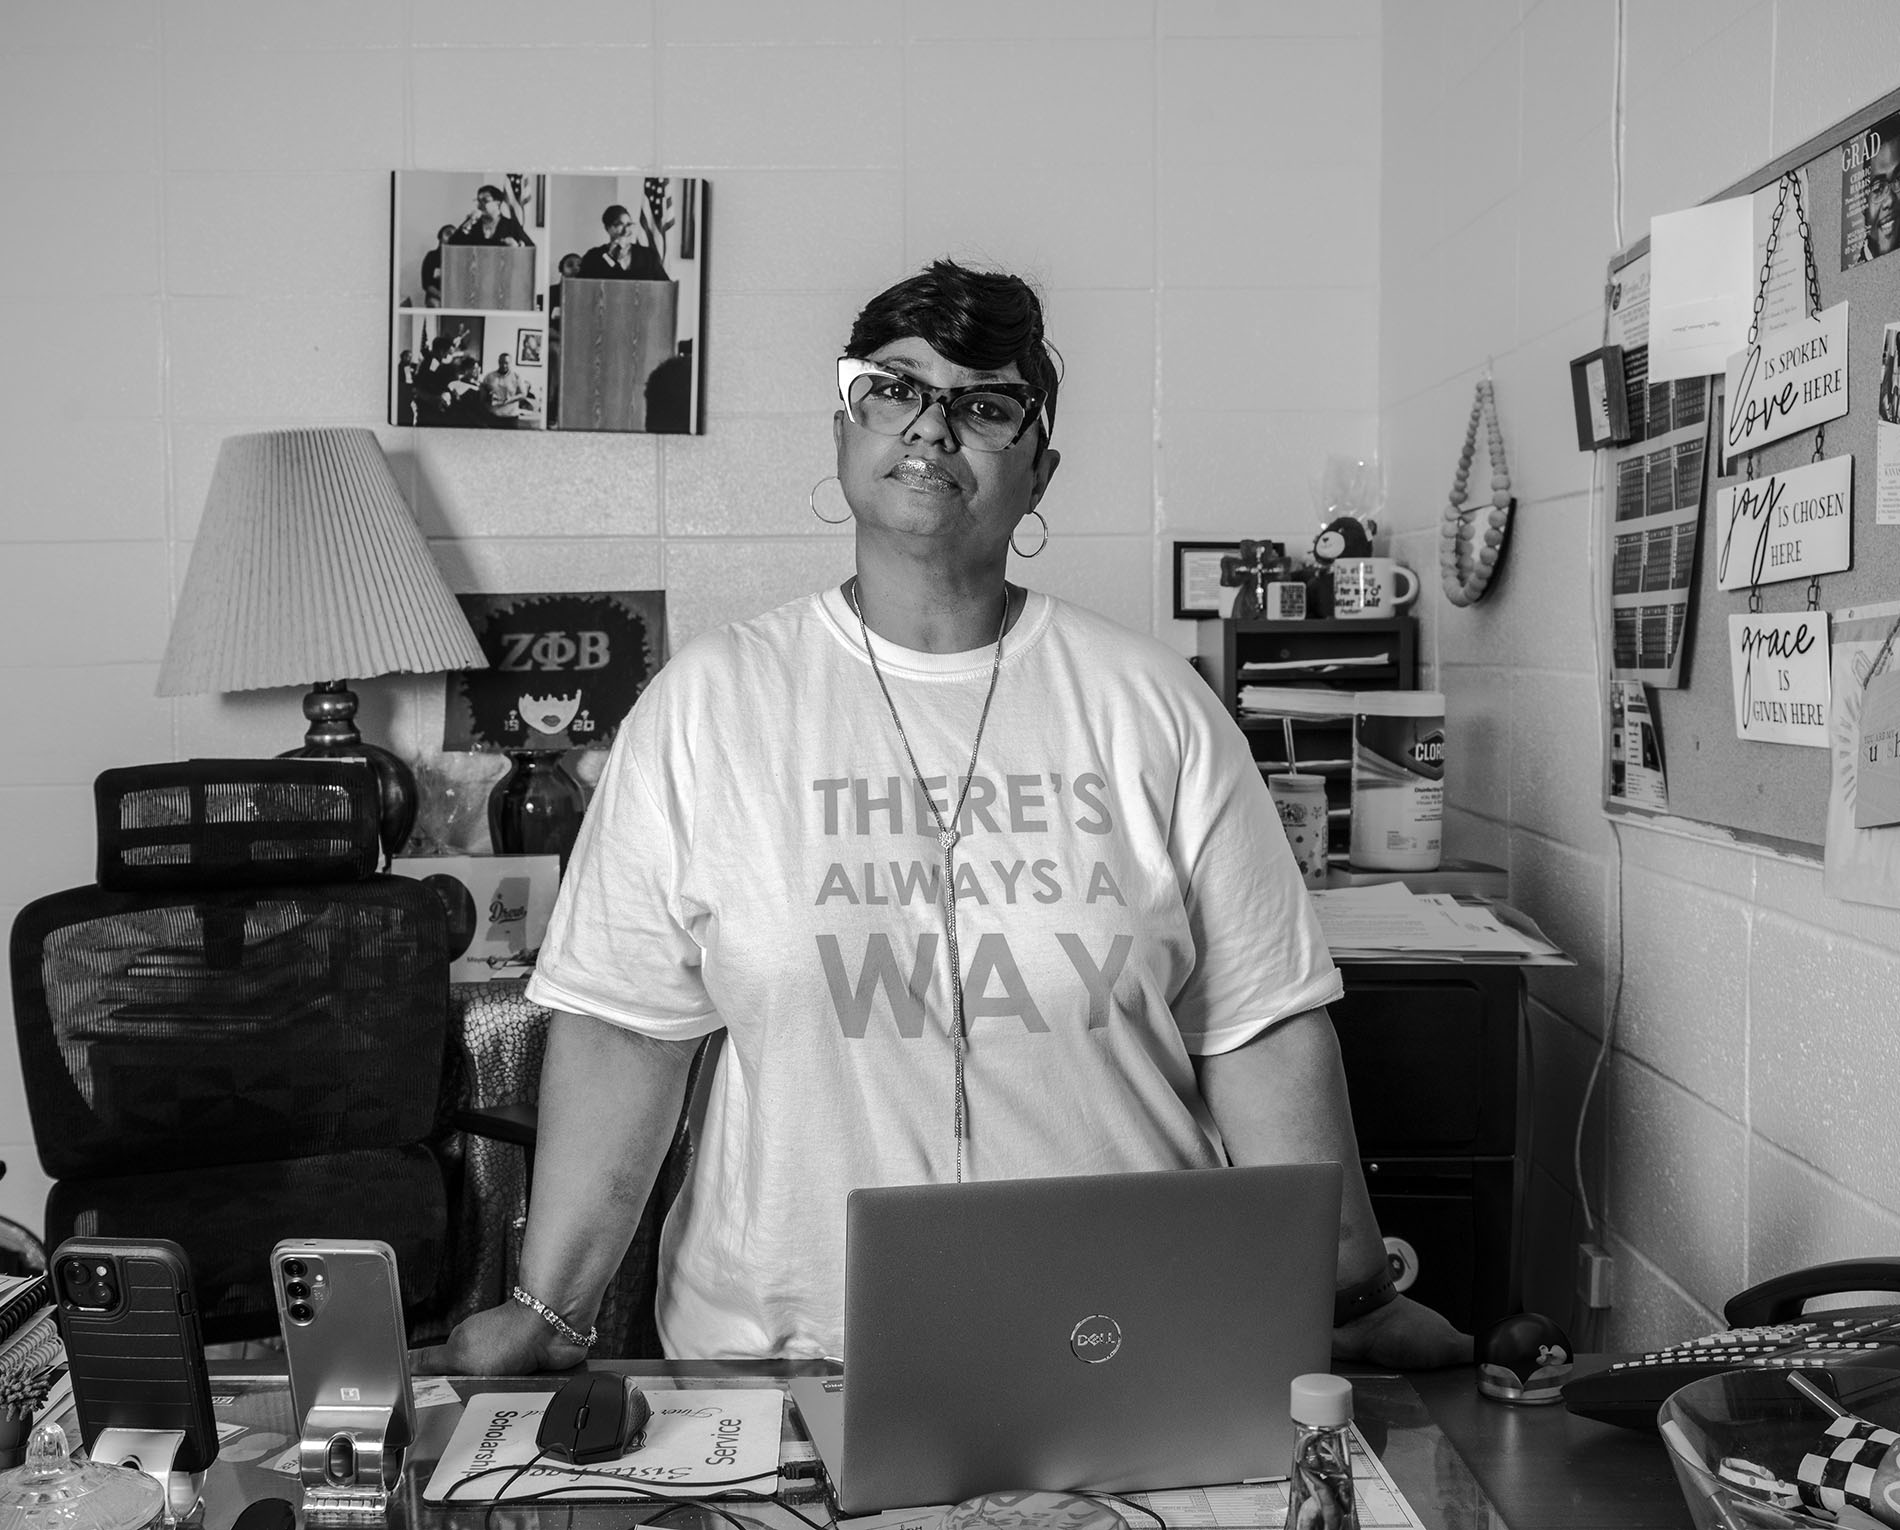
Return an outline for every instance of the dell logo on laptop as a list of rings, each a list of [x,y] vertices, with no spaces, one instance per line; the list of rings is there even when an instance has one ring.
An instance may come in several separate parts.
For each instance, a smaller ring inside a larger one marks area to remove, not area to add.
[[[1087,1364],[1101,1364],[1115,1357],[1122,1345],[1122,1331],[1114,1319],[1105,1315],[1098,1314],[1086,1317],[1076,1324],[1070,1336],[1070,1345],[1076,1356]]]

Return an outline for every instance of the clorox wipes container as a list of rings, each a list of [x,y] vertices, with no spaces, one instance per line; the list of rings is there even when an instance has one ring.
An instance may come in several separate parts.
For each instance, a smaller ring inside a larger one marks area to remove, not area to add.
[[[1356,692],[1354,699],[1350,851],[1350,866],[1360,870],[1425,871],[1438,869],[1441,861],[1445,755],[1444,694],[1425,691]]]

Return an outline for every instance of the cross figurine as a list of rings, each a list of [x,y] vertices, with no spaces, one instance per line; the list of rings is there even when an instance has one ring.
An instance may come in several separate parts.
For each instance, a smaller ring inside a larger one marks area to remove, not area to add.
[[[1283,577],[1288,566],[1284,545],[1270,540],[1241,540],[1236,554],[1223,555],[1220,561],[1220,585],[1239,588],[1232,614],[1236,620],[1256,619],[1265,615],[1265,586],[1270,580]]]

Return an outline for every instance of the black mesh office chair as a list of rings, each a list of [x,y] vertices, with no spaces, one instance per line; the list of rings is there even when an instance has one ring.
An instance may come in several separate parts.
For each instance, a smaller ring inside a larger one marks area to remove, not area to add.
[[[359,763],[332,760],[200,761],[106,772],[98,781],[99,883],[35,900],[16,916],[10,946],[15,1019],[37,1150],[50,1177],[44,1246],[70,1236],[169,1236],[187,1249],[208,1342],[267,1336],[277,1331],[267,1253],[282,1237],[379,1237],[396,1251],[412,1345],[436,1341],[461,1317],[507,1298],[524,1199],[547,1011],[525,1004],[515,983],[450,987],[448,922],[438,894],[420,881],[371,874],[379,859],[375,778]],[[602,1311],[600,1355],[659,1356],[652,1308],[659,1225],[691,1161],[690,1110],[682,1113],[659,1183]]]
[[[448,940],[442,904],[421,882],[362,873],[376,864],[374,780],[359,763],[328,761],[233,761],[110,772],[101,779],[101,883],[38,898],[15,917],[10,948],[15,1023],[37,1150],[54,1184],[46,1203],[46,1246],[71,1235],[172,1237],[188,1252],[208,1342],[276,1332],[267,1253],[280,1237],[379,1237],[395,1249],[416,1342],[443,1307],[453,1157],[443,1154],[443,1061],[448,1019]],[[341,865],[357,880],[305,879],[312,867],[336,873]]]

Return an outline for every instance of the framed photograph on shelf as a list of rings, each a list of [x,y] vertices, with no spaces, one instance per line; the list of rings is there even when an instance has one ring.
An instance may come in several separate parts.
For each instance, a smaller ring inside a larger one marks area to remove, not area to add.
[[[1210,619],[1220,616],[1220,578],[1222,557],[1238,553],[1238,544],[1234,542],[1178,541],[1173,544],[1174,558],[1173,591],[1173,616],[1177,619]]]
[[[544,331],[538,328],[523,328],[518,330],[515,363],[520,366],[540,366],[543,362],[543,345]]]
[[[451,984],[524,977],[532,971],[548,925],[560,880],[560,857],[553,854],[534,855],[430,856],[393,858],[390,872],[419,880],[436,892],[447,914]]]

